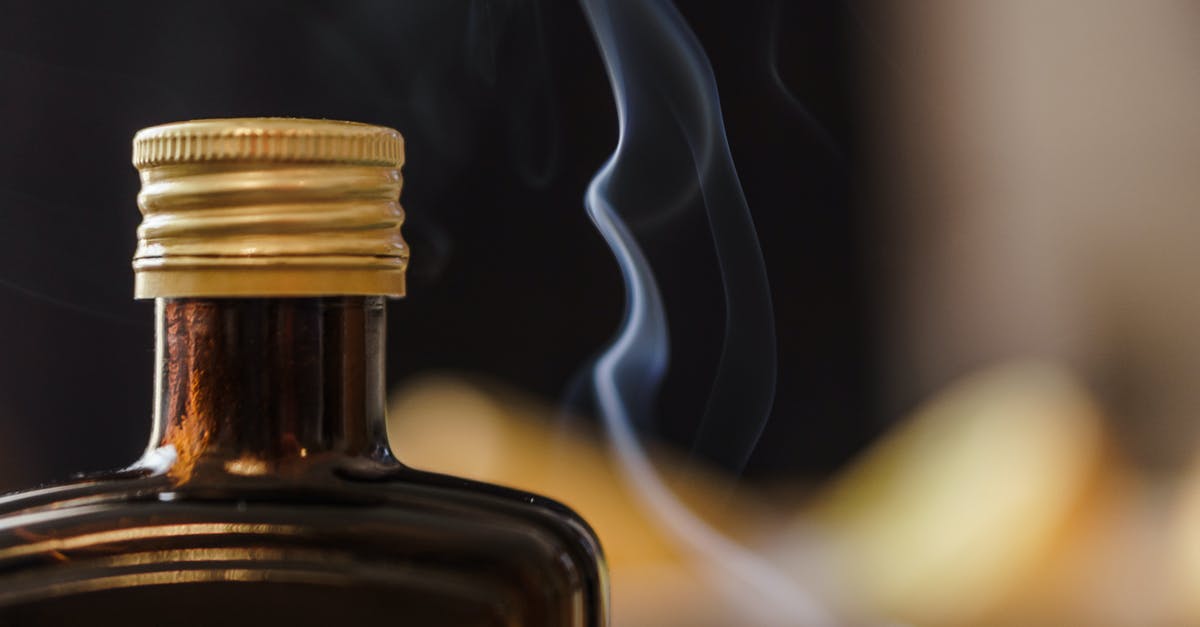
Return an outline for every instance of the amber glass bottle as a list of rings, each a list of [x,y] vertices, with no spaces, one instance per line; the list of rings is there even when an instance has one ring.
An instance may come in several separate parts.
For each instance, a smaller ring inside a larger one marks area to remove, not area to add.
[[[144,181],[138,204],[144,213],[134,265],[138,298],[155,298],[157,322],[154,424],[148,453],[130,468],[0,498],[0,625],[233,625],[598,626],[607,625],[607,581],[598,541],[585,523],[562,504],[531,494],[407,468],[391,455],[385,431],[383,362],[385,298],[403,295],[407,250],[399,235],[402,140],[392,129],[349,123],[285,119],[191,121],[146,129],[134,139],[134,161]]]

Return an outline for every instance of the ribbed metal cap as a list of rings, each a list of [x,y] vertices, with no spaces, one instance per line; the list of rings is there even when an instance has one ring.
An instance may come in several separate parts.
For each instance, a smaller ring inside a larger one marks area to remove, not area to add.
[[[144,218],[138,230],[138,247],[133,261],[136,298],[226,296],[403,295],[408,250],[399,232],[404,215],[399,203],[404,149],[402,135],[390,128],[338,121],[277,118],[245,118],[189,121],[152,127],[136,133],[133,144],[133,162],[141,174],[142,190],[137,199]]]

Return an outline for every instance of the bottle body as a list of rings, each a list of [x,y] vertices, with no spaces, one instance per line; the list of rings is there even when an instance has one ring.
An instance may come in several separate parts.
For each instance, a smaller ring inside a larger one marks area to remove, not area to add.
[[[222,483],[207,480],[179,487],[168,476],[141,469],[7,497],[0,523],[0,625],[63,625],[87,617],[90,625],[346,625],[352,620],[391,620],[414,626],[591,626],[604,624],[605,599],[598,544],[585,524],[563,507],[535,496],[402,468],[365,469],[353,464],[348,467],[329,466],[313,476],[288,479],[232,477]]]
[[[263,299],[178,299],[160,301],[155,429],[145,458],[128,469],[0,498],[0,624],[65,625],[85,617],[91,624],[152,625],[325,625],[360,620],[390,620],[417,626],[597,626],[607,624],[607,588],[599,543],[585,523],[564,506],[535,495],[407,468],[391,456],[383,428],[383,300],[371,297]]]

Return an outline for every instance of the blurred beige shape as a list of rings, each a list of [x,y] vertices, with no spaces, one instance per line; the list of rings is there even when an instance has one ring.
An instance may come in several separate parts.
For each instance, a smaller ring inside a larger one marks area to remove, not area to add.
[[[1122,433],[1120,439],[1146,467],[1170,470],[1188,458],[1200,434],[1200,345],[1200,287],[1194,275],[1200,259],[1200,6],[1177,0],[1015,0],[1003,2],[935,0],[921,3],[891,2],[869,14],[871,84],[878,88],[871,101],[884,185],[876,203],[888,209],[886,272],[892,273],[887,335],[892,338],[890,378],[900,398],[918,398],[980,363],[1030,354],[1064,360],[1105,381]]]
[[[1169,583],[1173,601],[1171,608],[1174,625],[1200,625],[1200,457],[1194,461],[1191,469],[1180,480],[1178,486],[1178,498],[1173,509],[1167,533],[1170,549],[1168,561],[1170,578]]]
[[[979,625],[1015,612],[1037,594],[1050,594],[1049,604],[1061,604],[1066,591],[1048,589],[1066,583],[1074,574],[1053,574],[1076,541],[1075,530],[1092,523],[1084,513],[1096,511],[1097,490],[1107,489],[1105,443],[1098,413],[1085,393],[1065,371],[1046,365],[1012,365],[977,374],[942,392],[860,459],[804,516],[824,534],[846,607],[859,606],[871,615],[921,625]],[[1031,591],[1028,586],[1036,580],[1041,590]]]
[[[389,407],[389,436],[398,457],[409,466],[512,486],[549,496],[575,509],[596,529],[610,566],[614,624],[623,627],[724,627],[739,624],[738,607],[703,574],[704,567],[683,554],[672,539],[665,537],[624,483],[603,441],[594,434],[567,428],[553,421],[553,408],[495,384],[446,375],[422,377],[396,390]],[[729,498],[730,488],[719,477],[685,466],[660,451],[654,455],[661,472],[681,499],[717,528],[732,535],[747,535],[773,517],[746,489]]]

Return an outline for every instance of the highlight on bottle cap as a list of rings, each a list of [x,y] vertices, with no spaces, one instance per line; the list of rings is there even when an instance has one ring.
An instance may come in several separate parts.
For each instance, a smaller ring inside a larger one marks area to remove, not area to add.
[[[143,181],[137,204],[143,215],[134,260],[135,298],[358,295],[403,296],[409,251],[399,232],[404,216],[399,200],[404,152],[403,136],[391,128],[339,121],[283,118],[243,118],[186,121],[139,130],[133,141],[133,162]]]

